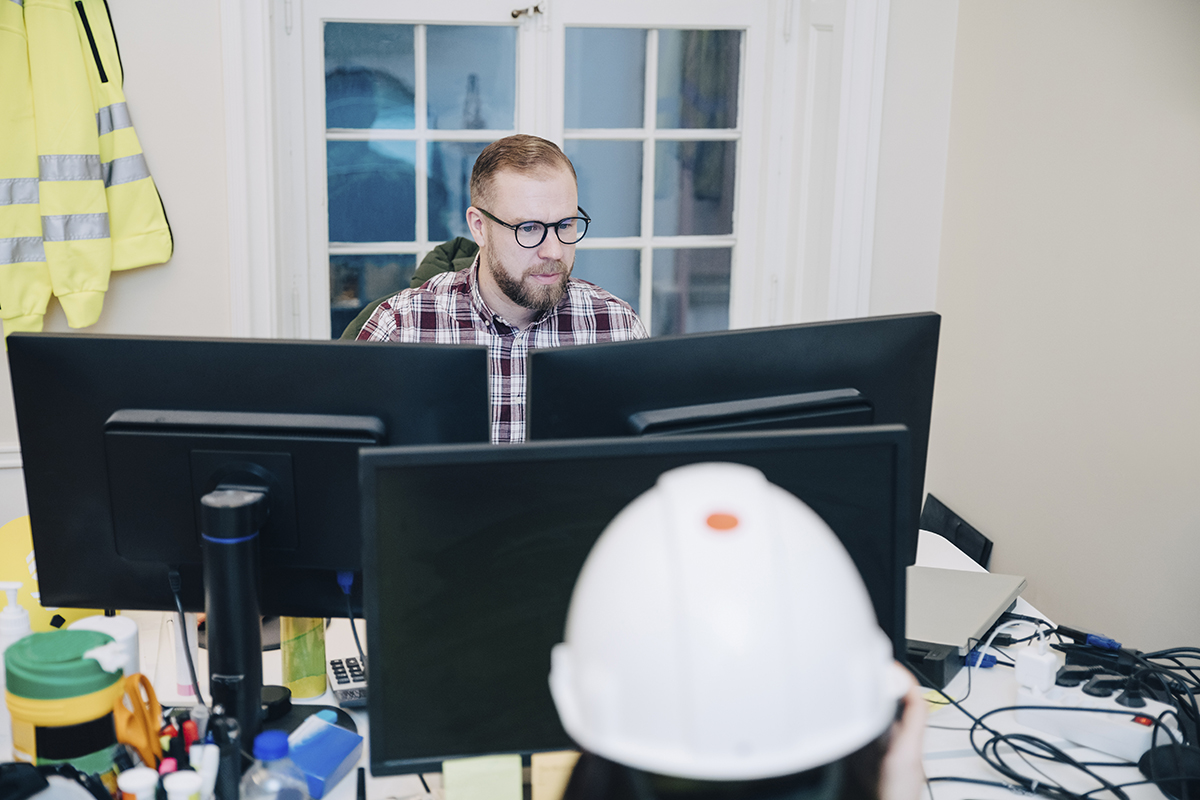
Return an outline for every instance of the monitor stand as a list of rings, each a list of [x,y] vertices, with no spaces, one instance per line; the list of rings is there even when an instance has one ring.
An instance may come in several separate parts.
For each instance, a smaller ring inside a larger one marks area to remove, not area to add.
[[[218,705],[224,714],[237,719],[244,749],[251,748],[255,737],[264,727],[264,701],[288,693],[280,687],[268,687],[265,697],[262,681],[262,657],[263,641],[258,592],[259,560],[259,534],[267,519],[267,490],[219,487],[200,498],[201,512],[207,642],[211,694],[214,711]],[[289,706],[291,710],[284,716],[270,719],[265,727],[290,731],[306,717],[328,707],[319,705]],[[340,724],[350,719],[341,709],[335,709]]]
[[[263,652],[267,652],[280,649],[281,645],[280,622],[281,617],[268,615],[261,618],[261,624],[262,648]],[[207,649],[207,625],[205,620],[198,624],[197,637],[198,646],[202,649]]]

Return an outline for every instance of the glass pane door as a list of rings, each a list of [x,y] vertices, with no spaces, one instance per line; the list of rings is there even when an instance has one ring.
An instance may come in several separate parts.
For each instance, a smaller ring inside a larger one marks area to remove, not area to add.
[[[564,134],[566,152],[573,160],[580,179],[580,203],[594,219],[589,235],[578,247],[575,275],[603,286],[634,305],[654,335],[728,329],[733,247],[735,243],[734,201],[737,190],[737,159],[741,138],[739,96],[743,41],[741,30],[697,30],[583,27],[565,29]]]
[[[516,131],[517,63],[517,27],[510,25],[439,25],[327,21],[323,31],[325,86],[325,151],[328,211],[331,337],[337,338],[366,305],[408,287],[420,257],[453,236],[468,236],[464,215],[469,203],[469,178],[476,156],[488,142]]]

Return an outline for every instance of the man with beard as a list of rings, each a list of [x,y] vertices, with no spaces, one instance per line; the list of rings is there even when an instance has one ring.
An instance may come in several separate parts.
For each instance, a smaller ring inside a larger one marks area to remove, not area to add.
[[[513,135],[490,144],[478,157],[471,176],[471,204],[466,213],[467,223],[480,251],[470,269],[436,275],[418,288],[405,290],[381,303],[359,333],[358,340],[488,345],[491,395],[491,438],[494,443],[525,441],[525,360],[529,349],[567,345],[646,338],[646,331],[630,305],[594,284],[570,277],[575,257],[575,244],[585,235],[590,219],[578,205],[576,176],[571,162],[554,143],[529,135]]]

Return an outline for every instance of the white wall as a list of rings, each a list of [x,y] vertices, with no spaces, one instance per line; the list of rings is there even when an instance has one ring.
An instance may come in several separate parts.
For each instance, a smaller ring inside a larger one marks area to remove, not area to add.
[[[1200,4],[1186,0],[962,0],[959,17],[937,308],[944,316],[926,487],[995,540],[993,569],[1028,576],[1030,600],[1059,622],[1090,627],[1141,648],[1200,644],[1200,597],[1195,570],[1200,561],[1200,43]]]
[[[175,255],[168,264],[113,274],[101,319],[88,332],[130,334],[228,336],[230,329],[224,127],[220,30],[217,2],[166,3],[149,0],[123,0],[109,4],[126,75],[124,87],[131,115],[171,223],[175,244]],[[6,357],[0,367],[0,525],[27,512],[17,456],[17,435]],[[62,311],[53,299],[44,330],[68,331]]]
[[[870,314],[877,315],[934,310],[945,183],[958,0],[922,0],[917,3],[893,0],[890,9],[871,277]]]

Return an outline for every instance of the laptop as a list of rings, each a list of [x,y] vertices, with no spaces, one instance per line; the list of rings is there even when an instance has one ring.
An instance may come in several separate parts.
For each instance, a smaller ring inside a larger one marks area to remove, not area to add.
[[[906,615],[906,637],[911,644],[957,648],[959,655],[965,656],[973,646],[977,645],[1001,614],[1010,609],[1026,585],[1026,580],[1020,576],[993,573],[915,566],[908,566],[907,572]]]

